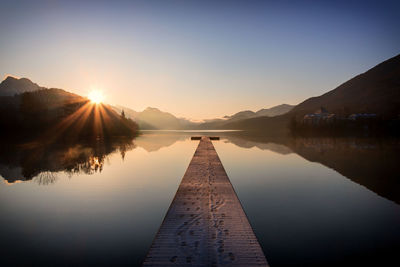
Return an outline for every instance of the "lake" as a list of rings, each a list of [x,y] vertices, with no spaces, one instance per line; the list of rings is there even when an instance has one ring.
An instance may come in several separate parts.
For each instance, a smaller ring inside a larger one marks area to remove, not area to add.
[[[0,159],[0,266],[30,265],[39,266],[118,266],[123,265],[140,266],[166,213],[199,141],[190,141],[191,136],[205,135],[220,136],[221,140],[213,143],[271,266],[394,266],[400,246],[400,142],[396,140],[383,140],[347,138],[292,138],[266,137],[236,132],[202,132],[147,131],[133,141],[118,141],[111,144],[99,142],[92,144],[57,144],[48,148],[34,142],[22,145],[3,144]]]

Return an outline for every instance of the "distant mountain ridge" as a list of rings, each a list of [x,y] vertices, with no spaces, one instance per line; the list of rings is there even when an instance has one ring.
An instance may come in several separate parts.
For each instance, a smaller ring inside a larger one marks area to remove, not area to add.
[[[292,119],[302,120],[305,114],[313,113],[322,107],[331,113],[343,118],[355,113],[373,113],[385,119],[400,119],[400,54],[377,65],[364,73],[358,75],[328,92],[319,96],[309,98],[296,106],[284,104],[254,112],[249,110],[241,111],[230,116],[226,116],[222,119],[208,120],[202,123],[196,123],[183,118],[178,118],[172,114],[150,107],[140,112],[120,106],[112,107],[119,115],[124,109],[125,116],[137,122],[142,129],[167,129],[171,130],[192,129],[229,129],[248,130],[288,132],[289,124]],[[26,91],[30,92],[42,89],[41,87],[27,79],[8,78],[0,84],[0,95],[13,95],[19,92]],[[13,86],[17,81],[21,83],[20,87]]]
[[[267,118],[271,118],[282,115],[282,114],[286,114],[291,111],[295,107],[292,105],[286,104],[282,104],[266,109],[261,109],[255,112],[249,110],[243,111],[236,113],[231,116],[226,116],[222,119],[211,120],[197,125],[195,129],[237,129],[234,127],[240,127],[240,122],[243,121],[260,118],[263,117]],[[239,129],[247,129],[245,128],[236,128]]]
[[[224,118],[229,120],[236,120],[266,116],[272,117],[284,114],[288,112],[294,108],[296,106],[292,105],[286,104],[282,104],[266,109],[261,109],[256,112],[250,111],[251,110],[241,111],[231,116],[225,116]]]
[[[395,116],[399,115],[400,105],[400,54],[377,65],[364,73],[358,75],[342,84],[336,88],[320,96],[309,98],[296,106],[291,112],[297,116],[302,116],[307,113],[311,113],[321,107],[326,108],[329,112],[345,116],[355,113],[375,113],[386,116]]]
[[[31,92],[36,91],[44,88],[45,87],[41,87],[27,78],[15,78],[11,76],[7,76],[5,80],[3,80],[0,84],[0,96],[12,96],[16,94],[20,94],[24,92]]]
[[[0,84],[1,91],[8,93],[5,95],[0,95],[0,128],[2,129],[0,135],[9,138],[42,138],[45,142],[62,138],[65,140],[79,140],[85,138],[107,138],[119,136],[132,137],[136,135],[138,125],[131,120],[124,118],[117,113],[107,104],[95,104],[86,98],[66,91],[61,89],[41,87],[25,78],[17,79],[9,77]],[[13,94],[9,95],[11,91]]]
[[[301,120],[305,114],[313,113],[318,109],[323,107],[328,111],[339,116],[345,117],[355,113],[374,113],[387,119],[400,119],[400,54],[381,63],[367,71],[351,79],[332,90],[320,96],[309,98],[296,106],[292,110],[285,114],[273,117],[262,117],[245,119],[224,124],[224,129],[238,129],[253,130],[269,132],[276,132],[280,134],[289,132],[289,124],[292,119]]]
[[[162,111],[157,108],[149,107],[140,112],[134,110],[123,106],[110,106],[116,113],[121,114],[123,110],[126,117],[138,123],[139,127],[142,129],[152,130],[159,129],[173,130],[194,129],[210,129],[219,128],[228,123],[245,119],[263,116],[276,116],[290,111],[294,106],[286,104],[282,104],[268,109],[262,109],[255,112],[249,110],[247,111],[241,111],[230,116],[226,116],[222,119],[216,119],[208,120],[204,123],[194,122],[184,118],[178,118],[171,113]],[[81,98],[80,96],[67,92],[61,89],[50,89],[40,86],[26,78],[15,78],[9,75],[0,85],[0,97],[10,97],[22,94],[23,93],[29,93],[46,90],[44,94],[48,98],[52,99],[48,104],[54,105],[62,100],[62,101],[71,102],[70,98]],[[18,101],[22,98],[13,98],[3,99],[4,108],[8,105],[19,105],[14,101]],[[78,100],[73,101],[78,102]]]
[[[187,119],[183,118],[178,118],[170,113],[159,110],[158,108],[148,107],[144,110],[142,112],[138,112],[132,109],[126,107],[120,106],[114,106],[113,109],[120,114],[123,110],[127,117],[135,121],[139,124],[140,129],[149,130],[163,129],[170,130],[180,130],[189,128],[196,124]]]
[[[212,129],[216,127],[220,127],[226,123],[243,119],[252,118],[262,116],[276,116],[290,111],[294,106],[286,104],[282,104],[268,109],[262,109],[256,112],[250,111],[243,111],[236,113],[231,116],[226,116],[222,119],[211,119],[203,123],[199,122],[193,122],[184,118],[178,118],[171,113],[162,111],[157,108],[148,107],[141,112],[136,111],[132,109],[118,105],[113,107],[114,110],[119,113],[124,112],[127,117],[137,122],[140,128],[146,130],[154,130],[158,129],[169,130],[198,129]]]

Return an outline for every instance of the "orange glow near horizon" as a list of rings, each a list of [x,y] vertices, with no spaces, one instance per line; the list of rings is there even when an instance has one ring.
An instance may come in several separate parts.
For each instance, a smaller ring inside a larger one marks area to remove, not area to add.
[[[92,90],[88,95],[88,99],[89,97],[90,101],[96,104],[99,104],[103,102],[104,100],[104,93],[103,95],[102,91],[98,90]]]
[[[52,140],[56,139],[60,135],[61,135],[67,130],[71,127],[74,127],[74,130],[78,135],[82,129],[87,122],[90,116],[93,116],[93,130],[100,138],[103,134],[103,127],[108,128],[108,124],[112,124],[112,119],[108,116],[106,110],[100,102],[98,103],[92,101],[84,104],[77,110],[64,119],[57,125],[47,132],[47,140]]]

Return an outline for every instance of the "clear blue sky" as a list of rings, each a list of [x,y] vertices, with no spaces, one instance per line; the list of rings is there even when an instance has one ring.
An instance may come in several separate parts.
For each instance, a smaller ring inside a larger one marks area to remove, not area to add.
[[[170,1],[166,0],[152,1],[1,1],[0,16],[0,76],[9,74],[19,77],[26,77],[43,86],[63,88],[86,96],[90,90],[97,89],[104,91],[107,102],[127,106],[140,111],[149,105],[182,116],[197,119],[217,117],[247,109],[254,110],[283,103],[296,104],[311,96],[319,95],[334,88],[343,82],[383,61],[400,53],[400,1]]]

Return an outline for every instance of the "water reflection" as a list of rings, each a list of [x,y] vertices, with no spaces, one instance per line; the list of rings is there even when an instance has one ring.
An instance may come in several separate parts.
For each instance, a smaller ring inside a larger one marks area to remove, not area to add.
[[[147,132],[134,140],[114,140],[110,142],[91,141],[68,144],[62,143],[47,145],[37,142],[26,142],[22,145],[0,143],[0,174],[10,186],[0,183],[0,235],[3,241],[0,251],[0,266],[28,265],[45,266],[67,265],[72,266],[117,266],[121,265],[140,266],[143,259],[165,215],[198,143],[189,139],[194,135],[217,135],[222,138],[214,144],[271,266],[298,266],[357,265],[370,266],[376,263],[379,267],[396,257],[400,238],[399,223],[399,185],[395,175],[399,172],[399,140],[303,138],[268,137],[240,132],[208,133],[171,133]],[[68,179],[72,174],[75,179]]]
[[[41,185],[47,185],[57,181],[57,173],[63,171],[70,176],[81,173],[86,174],[91,174],[102,171],[107,155],[118,151],[123,159],[126,152],[139,146],[148,152],[155,152],[173,145],[177,142],[188,140],[193,135],[217,135],[221,137],[221,142],[228,142],[242,148],[257,148],[263,150],[268,150],[283,155],[287,155],[291,153],[296,153],[308,161],[317,162],[338,172],[342,175],[386,198],[400,204],[400,181],[397,176],[400,171],[400,141],[396,139],[346,138],[295,138],[271,136],[265,136],[242,132],[221,132],[217,133],[209,132],[188,133],[184,132],[167,132],[149,131],[144,134],[133,143],[133,139],[118,138],[108,141],[95,140],[91,142],[86,142],[70,144],[61,143],[45,144],[38,142],[32,142],[21,144],[10,144],[6,143],[0,144],[2,152],[0,156],[0,174],[8,184],[24,181],[33,180]]]
[[[400,203],[400,181],[397,176],[400,171],[400,139],[347,138],[294,138],[283,136],[272,136],[258,135],[253,133],[239,132],[202,132],[196,133],[176,132],[172,133],[155,131],[148,133],[137,141],[137,145],[150,152],[157,151],[161,148],[171,146],[177,142],[185,140],[189,138],[193,135],[217,135],[221,137],[223,142],[228,142],[242,148],[257,148],[263,150],[267,150],[284,155],[295,153],[299,155],[308,161],[313,162],[317,162],[336,171],[355,182],[364,186],[378,194],[397,203]]]
[[[135,146],[132,138],[115,138],[112,140],[95,140],[78,143],[48,143],[36,141],[20,144],[1,143],[1,148],[2,152],[0,156],[0,175],[5,179],[6,183],[11,184],[18,182],[32,180],[41,185],[47,185],[53,183],[57,180],[57,173],[62,171],[66,173],[70,176],[81,173],[84,174],[92,174],[103,170],[105,160],[109,154],[116,152],[120,153],[123,159],[127,151],[133,149]]]
[[[191,136],[189,136],[185,133],[180,133],[180,132],[172,134],[167,132],[157,131],[148,131],[144,134],[136,141],[136,145],[143,148],[144,149],[148,152],[155,152],[163,148],[171,146],[177,142],[179,141],[183,141],[189,138]]]
[[[290,140],[289,144],[293,151],[307,160],[313,162],[317,162],[336,171],[355,182],[364,186],[378,194],[386,198],[394,201],[400,204],[400,182],[398,174],[400,173],[400,145],[399,140],[350,139],[341,139],[322,138],[318,139],[298,139]]]
[[[244,132],[200,132],[196,133],[178,132],[169,133],[165,132],[150,131],[137,141],[137,146],[142,147],[147,151],[152,152],[157,151],[162,148],[171,146],[179,141],[183,141],[189,138],[193,135],[217,135],[221,137],[223,142],[228,142],[242,148],[257,148],[263,150],[268,150],[283,155],[287,155],[291,153],[296,153],[308,161],[313,162],[317,162],[336,171],[342,175],[357,183],[366,187],[379,195],[396,202],[400,204],[400,181],[397,176],[400,171],[400,139],[349,138],[293,138],[286,136],[269,136]]]
[[[400,181],[397,176],[400,171],[400,139],[394,139],[349,138],[305,138],[273,137],[252,135],[246,134],[231,133],[224,136],[225,141],[244,148],[256,147],[263,150],[269,150],[281,154],[296,153],[308,161],[319,163],[336,171],[342,175],[378,194],[397,203],[400,203]]]

